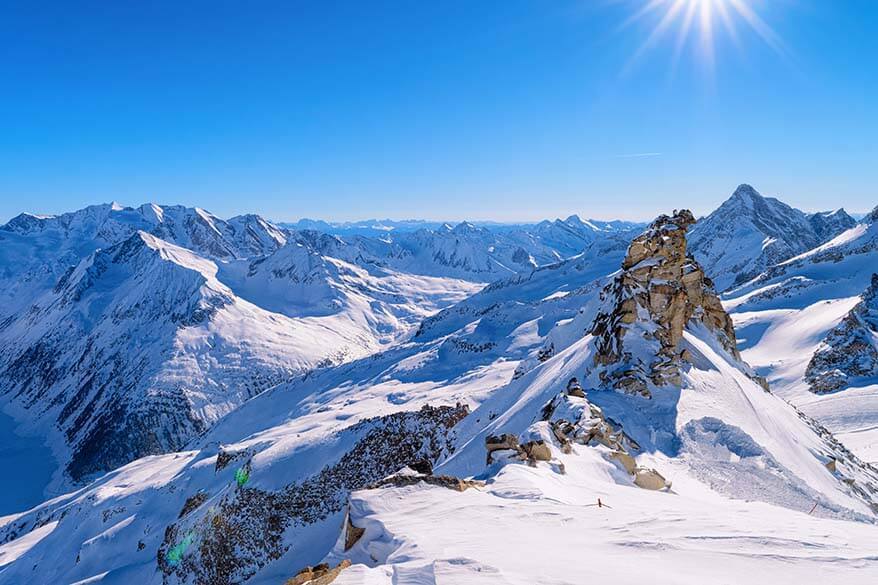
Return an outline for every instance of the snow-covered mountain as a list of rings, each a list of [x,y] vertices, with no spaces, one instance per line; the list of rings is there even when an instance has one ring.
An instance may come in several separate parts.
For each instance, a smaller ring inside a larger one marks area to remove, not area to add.
[[[281,222],[276,225],[296,231],[315,231],[343,237],[361,236],[382,238],[388,235],[396,235],[423,230],[436,231],[442,229],[446,222],[415,220],[374,219],[351,222],[332,222],[310,219],[302,219],[295,222]],[[643,228],[647,224],[636,222],[614,220],[610,221],[600,220],[583,220],[573,214],[565,220],[557,219],[553,221],[547,220],[537,223],[471,222],[475,225],[496,232],[526,232],[534,234],[545,231],[551,232],[555,231],[571,233],[577,238],[580,232],[626,232]],[[572,253],[578,253],[581,248]]]
[[[486,282],[510,276],[518,272],[532,270],[538,266],[559,261],[564,258],[554,250],[535,241],[523,243],[496,232],[463,222],[453,227],[447,224],[437,230],[421,230],[408,234],[402,234],[392,239],[407,253],[404,257],[397,260],[395,264],[411,272],[442,273],[452,275],[471,275]]]
[[[687,255],[685,235],[691,213],[658,219],[609,270],[585,256],[497,283],[426,321],[411,340],[370,357],[312,372],[260,394],[231,412],[180,453],[144,458],[106,475],[88,487],[9,518],[0,526],[0,584],[34,581],[84,583],[279,583],[324,560],[328,564],[300,575],[297,584],[324,573],[338,583],[469,582],[487,583],[581,582],[585,574],[630,585],[672,574],[679,583],[719,582],[730,574],[777,584],[806,582],[819,572],[825,580],[854,584],[874,581],[878,472],[853,456],[822,427],[767,390],[735,349],[736,334],[701,267]]]
[[[430,276],[398,270],[393,267],[392,256],[375,254],[375,241],[358,242],[353,245],[336,237],[316,232],[293,232],[287,244],[269,255],[250,260],[223,263],[220,267],[219,278],[240,296],[263,308],[292,317],[334,318],[326,325],[356,332],[367,346],[385,345],[405,337],[425,318],[477,292],[484,285],[464,279]],[[379,253],[388,252],[388,248],[379,242]]]
[[[721,291],[742,283],[769,267],[813,248],[831,239],[840,233],[854,226],[856,222],[842,208],[833,212],[808,214],[793,208],[776,199],[764,197],[747,184],[739,186],[730,198],[693,228],[690,238],[692,252]]]
[[[176,450],[247,399],[270,386],[322,363],[334,363],[371,353],[378,345],[359,328],[319,319],[291,318],[266,310],[240,298],[218,280],[216,263],[139,230],[118,244],[91,254],[25,311],[0,323],[0,379],[5,397],[26,425],[49,433],[66,478],[56,478],[56,484],[65,485],[65,479],[77,482],[142,456]]]
[[[772,267],[755,278],[725,295],[724,304],[732,314],[741,338],[740,346],[744,357],[769,379],[775,391],[830,428],[851,448],[869,461],[878,461],[878,388],[868,370],[870,331],[868,327],[872,295],[872,280],[878,264],[878,212],[874,212],[859,224],[826,243]],[[831,392],[819,396],[811,390]]]
[[[39,294],[51,288],[68,269],[96,250],[117,244],[138,231],[144,231],[171,243],[184,247],[206,258],[221,260],[255,256],[270,253],[285,243],[287,237],[283,231],[260,217],[251,215],[222,220],[199,208],[145,204],[135,209],[113,203],[93,206],[57,216],[18,215],[0,228],[0,317],[8,316],[23,308]]]
[[[110,203],[58,216],[20,215],[0,229],[0,277],[3,299],[0,326],[0,374],[4,407],[12,410],[24,431],[49,440],[61,467],[51,490],[82,481],[143,455],[173,451],[257,392],[296,373],[373,353],[411,334],[422,320],[476,292],[484,283],[536,268],[535,254],[548,263],[560,255],[536,242],[523,243],[469,224],[401,234],[398,241],[357,236],[345,239],[321,232],[284,230],[253,214],[223,220],[201,209],[147,204],[134,209]],[[600,228],[614,237],[592,242],[595,251],[622,250],[626,242],[613,224]]]

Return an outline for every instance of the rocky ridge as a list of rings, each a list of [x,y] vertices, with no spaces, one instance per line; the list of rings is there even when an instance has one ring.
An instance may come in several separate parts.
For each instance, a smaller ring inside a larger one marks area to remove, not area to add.
[[[805,375],[806,380],[812,392],[821,393],[832,392],[847,387],[853,379],[878,377],[878,274],[873,274],[870,286],[863,295],[861,301],[828,333],[808,364]]]

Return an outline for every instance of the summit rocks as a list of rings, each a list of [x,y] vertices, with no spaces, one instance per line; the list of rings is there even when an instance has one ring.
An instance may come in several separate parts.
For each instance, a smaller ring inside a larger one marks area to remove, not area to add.
[[[696,221],[690,210],[682,210],[673,214],[659,216],[645,232],[632,241],[622,265],[622,271],[602,292],[602,301],[607,304],[595,321],[592,333],[596,338],[597,350],[594,364],[599,368],[601,381],[627,393],[650,395],[650,386],[679,385],[681,381],[680,364],[688,358],[688,352],[679,348],[684,329],[693,319],[715,333],[722,346],[735,358],[739,358],[732,321],[722,306],[711,282],[699,265],[687,252],[686,232]]]

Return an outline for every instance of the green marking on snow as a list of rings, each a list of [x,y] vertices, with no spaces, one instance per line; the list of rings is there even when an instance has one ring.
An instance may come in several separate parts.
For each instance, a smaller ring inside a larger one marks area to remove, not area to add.
[[[178,565],[181,561],[186,551],[191,545],[194,539],[193,533],[189,531],[182,541],[173,547],[167,552],[166,557],[167,562],[172,566]]]
[[[236,470],[235,475],[235,479],[239,487],[243,487],[247,483],[249,479],[249,471],[243,467]]]

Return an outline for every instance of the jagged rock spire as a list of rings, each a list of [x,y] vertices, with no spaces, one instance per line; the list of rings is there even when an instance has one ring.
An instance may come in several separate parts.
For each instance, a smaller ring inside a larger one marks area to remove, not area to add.
[[[596,339],[595,365],[603,382],[625,392],[651,395],[650,386],[679,385],[681,381],[681,364],[688,359],[687,352],[680,349],[684,328],[693,320],[701,323],[716,334],[719,341],[732,356],[739,358],[732,321],[721,305],[710,280],[695,261],[687,253],[686,230],[697,221],[689,210],[679,210],[670,215],[661,215],[639,236],[632,241],[622,265],[623,271],[601,292],[606,307],[596,319],[592,332]]]

